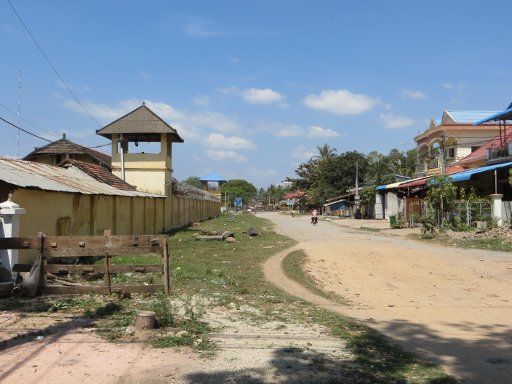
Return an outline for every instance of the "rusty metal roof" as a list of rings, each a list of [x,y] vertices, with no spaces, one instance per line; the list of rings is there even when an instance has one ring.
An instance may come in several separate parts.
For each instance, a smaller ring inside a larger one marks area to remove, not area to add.
[[[111,139],[113,134],[122,134],[125,138],[130,140],[153,141],[160,141],[160,134],[169,134],[174,142],[183,142],[183,140],[179,135],[176,130],[147,107],[143,105],[116,120],[102,128],[96,131],[97,134],[105,137]]]
[[[137,196],[144,197],[154,197],[165,198],[165,196],[136,191],[132,191],[120,190],[110,185],[98,181],[81,170],[75,167],[67,169],[29,161],[0,158],[0,180],[15,186],[26,188],[34,188],[49,191],[54,191],[85,194],[112,195],[133,197]]]

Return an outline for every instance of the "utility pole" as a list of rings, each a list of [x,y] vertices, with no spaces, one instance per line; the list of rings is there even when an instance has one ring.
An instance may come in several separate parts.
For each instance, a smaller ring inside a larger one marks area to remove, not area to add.
[[[354,197],[356,210],[355,213],[355,218],[361,218],[360,207],[359,185],[358,182],[358,163],[356,160],[356,166],[355,185],[355,195]]]
[[[442,160],[441,168],[441,172],[442,176],[445,176],[446,174],[446,170],[445,143],[445,135],[444,131],[441,135],[441,162]]]

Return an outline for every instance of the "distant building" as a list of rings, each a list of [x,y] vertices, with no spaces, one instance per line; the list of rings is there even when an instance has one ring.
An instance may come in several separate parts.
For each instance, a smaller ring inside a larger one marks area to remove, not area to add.
[[[454,111],[448,110],[443,112],[441,119],[432,119],[428,129],[414,138],[417,146],[418,154],[418,176],[424,176],[437,175],[441,173],[444,159],[445,167],[453,163],[466,157],[479,148],[491,139],[499,134],[500,128],[498,123],[493,121],[479,126],[473,126],[474,123],[486,117],[497,113],[492,111]]]
[[[203,185],[205,190],[211,193],[216,195],[220,195],[222,185],[228,181],[223,178],[223,177],[215,173],[211,173],[211,174],[204,176],[199,179]]]
[[[65,160],[71,159],[94,164],[101,165],[109,169],[111,166],[111,157],[108,155],[93,149],[85,147],[67,139],[64,133],[62,139],[57,140],[42,147],[37,147],[30,153],[23,158],[23,160],[31,161],[51,165],[58,165]]]

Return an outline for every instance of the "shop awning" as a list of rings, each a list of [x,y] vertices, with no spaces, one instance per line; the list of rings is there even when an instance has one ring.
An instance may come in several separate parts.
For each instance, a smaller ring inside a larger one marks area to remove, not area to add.
[[[399,188],[408,188],[417,187],[425,185],[428,180],[431,177],[427,176],[426,177],[422,177],[414,179],[411,180],[406,182],[402,182],[399,186]]]
[[[401,184],[404,182],[397,182],[390,184],[386,185],[382,185],[377,187],[376,188],[377,191],[388,190],[396,188]]]
[[[467,181],[471,179],[473,175],[479,174],[492,171],[499,169],[508,167],[512,167],[512,162],[503,163],[492,165],[486,166],[468,170],[463,172],[460,172],[450,176],[452,181],[457,182]]]

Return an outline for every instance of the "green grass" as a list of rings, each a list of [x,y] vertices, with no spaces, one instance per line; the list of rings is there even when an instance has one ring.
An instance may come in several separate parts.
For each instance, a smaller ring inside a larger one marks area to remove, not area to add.
[[[264,322],[274,320],[285,322],[317,323],[326,326],[333,335],[346,341],[347,347],[356,357],[356,365],[351,368],[347,367],[347,375],[354,378],[353,382],[392,383],[454,383],[455,381],[442,372],[439,368],[408,353],[374,330],[332,312],[314,307],[298,298],[289,295],[267,282],[264,278],[261,264],[272,255],[295,244],[293,240],[274,233],[270,222],[254,215],[238,215],[234,217],[224,215],[219,218],[202,223],[200,227],[218,231],[229,230],[234,231],[238,242],[233,244],[222,242],[205,242],[194,240],[193,231],[179,231],[170,237],[174,294],[180,296],[202,295],[216,298],[216,305],[223,306],[233,305],[238,306],[245,304],[259,309],[259,315],[252,315],[249,320]],[[288,276],[311,289],[317,294],[330,295],[319,291],[315,285],[303,272],[301,266],[303,252],[293,252],[285,260],[285,269]],[[261,237],[249,238],[241,233],[251,227],[262,233]],[[171,337],[160,341],[159,345],[168,345],[179,342]]]
[[[381,229],[380,228],[368,227],[362,226],[358,229],[365,231],[376,232],[380,232]]]
[[[338,302],[342,304],[347,304],[346,300],[332,293],[325,292],[319,288],[314,280],[309,275],[304,272],[303,267],[304,260],[306,256],[305,252],[301,250],[297,250],[288,254],[284,259],[282,265],[286,276],[296,281],[309,290],[318,295]]]
[[[423,236],[416,234],[408,234],[407,237],[414,240],[425,241],[452,247],[474,249],[490,250],[495,251],[512,252],[512,242],[496,237],[485,239],[456,239],[440,234],[433,236]]]

